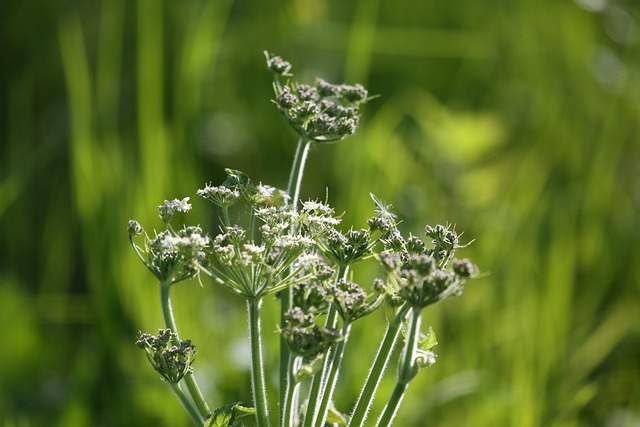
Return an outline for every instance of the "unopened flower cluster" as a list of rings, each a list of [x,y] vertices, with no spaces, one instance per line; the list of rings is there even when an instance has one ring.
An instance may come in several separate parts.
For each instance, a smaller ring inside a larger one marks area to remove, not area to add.
[[[290,349],[296,354],[310,360],[323,353],[342,338],[338,330],[333,327],[320,327],[316,322],[316,316],[310,312],[306,313],[299,307],[294,307],[285,314],[286,326],[281,332]]]
[[[381,264],[387,272],[389,285],[399,297],[413,307],[422,308],[452,296],[456,296],[462,293],[464,282],[477,273],[477,267],[466,259],[457,260],[453,258],[457,250],[462,247],[459,243],[459,234],[450,226],[438,225],[434,227],[428,225],[425,230],[426,236],[431,238],[430,247],[420,239],[412,235],[405,239],[398,233],[394,233],[390,238],[385,241],[385,250],[379,254],[378,258]]]
[[[300,135],[318,142],[335,142],[355,133],[360,120],[359,107],[369,99],[368,91],[361,85],[332,84],[323,79],[317,78],[313,85],[288,81],[283,85],[278,81],[274,86],[276,97],[274,102],[294,130]],[[291,64],[279,57],[267,55],[267,63],[270,70],[274,72],[277,76],[290,77]]]
[[[196,353],[195,347],[190,340],[179,340],[176,334],[169,329],[160,329],[157,336],[145,333],[140,333],[136,342],[137,346],[144,350],[151,364],[157,372],[161,375],[162,379],[171,383],[178,383],[185,375],[193,370],[192,364]]]

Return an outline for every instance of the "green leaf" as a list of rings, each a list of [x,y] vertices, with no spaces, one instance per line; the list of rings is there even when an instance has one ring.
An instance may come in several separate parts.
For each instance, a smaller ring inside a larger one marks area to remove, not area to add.
[[[341,427],[346,426],[347,422],[346,416],[337,410],[332,402],[327,415],[326,423],[331,425],[336,424]]]
[[[322,368],[323,364],[324,357],[324,353],[320,353],[314,360],[307,364],[301,366],[299,370],[295,373],[295,378],[297,384],[307,378],[311,377]]]
[[[209,418],[206,423],[205,427],[241,427],[242,423],[234,423],[235,417],[240,418],[247,415],[255,413],[255,409],[245,407],[240,405],[241,402],[234,402],[236,403],[228,404],[216,409]]]
[[[270,197],[268,201],[270,206],[281,207],[286,206],[287,204],[288,193],[280,189],[275,189],[275,190],[271,197]]]
[[[240,171],[228,168],[224,170],[228,175],[226,180],[221,184],[226,187],[231,188],[238,190],[241,194],[248,198],[256,192],[255,185],[248,176],[244,173]]]
[[[242,406],[242,405],[237,404],[234,408],[234,415],[238,418],[240,418],[251,415],[254,415],[256,411],[255,408]]]
[[[424,351],[429,351],[434,348],[438,344],[437,339],[435,333],[430,326],[426,334],[422,333],[422,331],[419,335],[419,339],[417,345],[417,349]],[[408,324],[408,320],[403,321],[402,335],[406,338],[407,328]]]
[[[438,344],[435,333],[430,326],[426,335],[421,333],[418,343],[418,349],[425,351],[428,351],[434,348]]]

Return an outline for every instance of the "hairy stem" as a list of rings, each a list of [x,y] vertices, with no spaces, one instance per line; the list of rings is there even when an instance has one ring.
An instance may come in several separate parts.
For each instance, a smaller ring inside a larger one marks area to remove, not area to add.
[[[179,335],[173,311],[170,295],[170,291],[171,283],[162,281],[160,285],[161,302],[163,315],[166,327],[172,330],[179,338]],[[186,385],[192,400],[201,416],[205,418],[209,416],[211,412],[196,381],[195,376],[191,373],[187,373],[183,379]]]
[[[253,397],[254,405],[256,409],[256,425],[259,427],[269,427],[270,423],[268,411],[268,404],[265,380],[264,365],[261,342],[261,334],[260,311],[262,303],[262,299],[252,299],[247,301],[249,324],[250,345],[251,355],[251,376]]]
[[[286,343],[281,336],[280,343],[280,376],[279,405],[281,409],[280,423],[281,427],[288,427],[290,421],[285,418],[287,413],[289,417],[293,412],[292,407],[297,407],[296,390],[297,385],[291,380],[292,376],[294,357],[290,352]],[[299,139],[289,178],[288,190],[291,205],[295,211],[297,208],[298,201],[306,160],[310,145],[310,141],[304,138]],[[281,302],[281,316],[280,327],[285,329],[286,325],[284,315],[291,308],[292,302],[291,292],[289,288],[285,288],[280,294]]]
[[[323,368],[313,375],[309,392],[308,402],[304,419],[304,427],[312,427],[318,415],[318,405],[320,397],[323,393],[323,389],[325,384],[325,380],[333,352],[336,349],[332,346],[325,355],[323,361]],[[333,327],[336,324],[338,315],[334,306],[331,306],[328,313],[325,325],[329,327]]]
[[[402,383],[398,382],[395,386],[386,406],[378,421],[377,426],[380,427],[385,427],[390,426],[392,422],[395,417],[400,404],[408,385],[407,383]]]
[[[332,346],[324,356],[323,368],[313,376],[308,401],[304,423],[304,427],[309,427],[314,426],[319,414],[319,408],[318,403],[325,393],[327,383],[327,379],[332,366],[333,356],[337,350],[337,346]],[[337,310],[333,304],[331,304],[328,311],[324,327],[333,328],[337,327],[338,315]],[[337,283],[338,280],[346,278],[349,270],[349,266],[340,266],[335,279]]]
[[[194,405],[194,404],[177,383],[169,383],[170,386],[173,392],[180,402],[185,410],[189,415],[193,422],[197,426],[204,426],[205,424],[204,419],[199,413],[198,409]]]
[[[280,427],[286,427],[290,425],[290,420],[292,416],[296,384],[292,378],[290,372],[293,366],[292,355],[281,337],[280,348],[280,375],[279,373],[280,389],[279,398],[281,411],[280,422]],[[289,290],[285,289],[281,295],[281,307],[282,313],[286,313],[289,309],[291,303],[285,303],[285,300],[290,299]],[[280,328],[284,327],[283,321]]]
[[[296,381],[295,374],[301,363],[301,358],[292,355],[294,359],[287,383],[287,386],[292,388],[291,390],[287,390],[285,395],[286,397],[285,405],[282,410],[281,427],[285,427],[294,426],[298,415],[297,410],[297,405],[294,405],[297,401],[299,389],[299,385]]]
[[[351,324],[345,322],[341,331],[343,339],[338,343],[332,355],[329,367],[328,375],[323,388],[323,392],[317,418],[316,417],[315,427],[322,427],[325,423],[327,416],[330,402],[332,401],[333,395],[337,381],[340,367],[344,354],[344,352],[351,328]]]
[[[401,357],[396,385],[377,423],[377,427],[385,427],[391,425],[396,415],[401,402],[408,385],[416,373],[415,358],[415,354],[419,338],[421,318],[421,310],[417,308],[412,308],[411,317],[408,327],[405,345]]]
[[[369,411],[375,397],[376,392],[395,346],[402,322],[407,315],[408,307],[406,304],[400,310],[392,321],[388,325],[367,378],[355,405],[349,423],[349,427],[362,427],[366,420]]]
[[[192,398],[197,407],[200,414],[205,418],[209,416],[211,412],[206,402],[199,386],[193,373],[190,372],[185,375],[183,379]]]

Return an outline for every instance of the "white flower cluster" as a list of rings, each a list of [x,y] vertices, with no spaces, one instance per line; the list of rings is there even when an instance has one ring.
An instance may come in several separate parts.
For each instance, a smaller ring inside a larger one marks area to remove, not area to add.
[[[223,208],[227,208],[237,202],[241,197],[240,192],[236,189],[232,189],[225,186],[213,186],[209,183],[202,189],[198,189],[196,193],[198,196],[202,197]]]
[[[191,210],[192,206],[189,202],[190,198],[186,197],[181,200],[177,198],[171,201],[165,200],[163,204],[158,206],[158,212],[162,220],[166,223],[170,221],[174,217],[177,212],[187,213]]]

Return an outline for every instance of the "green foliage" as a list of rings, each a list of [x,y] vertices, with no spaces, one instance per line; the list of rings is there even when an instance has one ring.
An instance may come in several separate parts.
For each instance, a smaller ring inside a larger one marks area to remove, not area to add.
[[[238,402],[226,405],[214,410],[210,417],[206,422],[205,427],[241,427],[244,425],[240,422],[235,422],[236,418],[240,418],[254,413],[256,411],[251,408],[247,408],[243,406]]]

